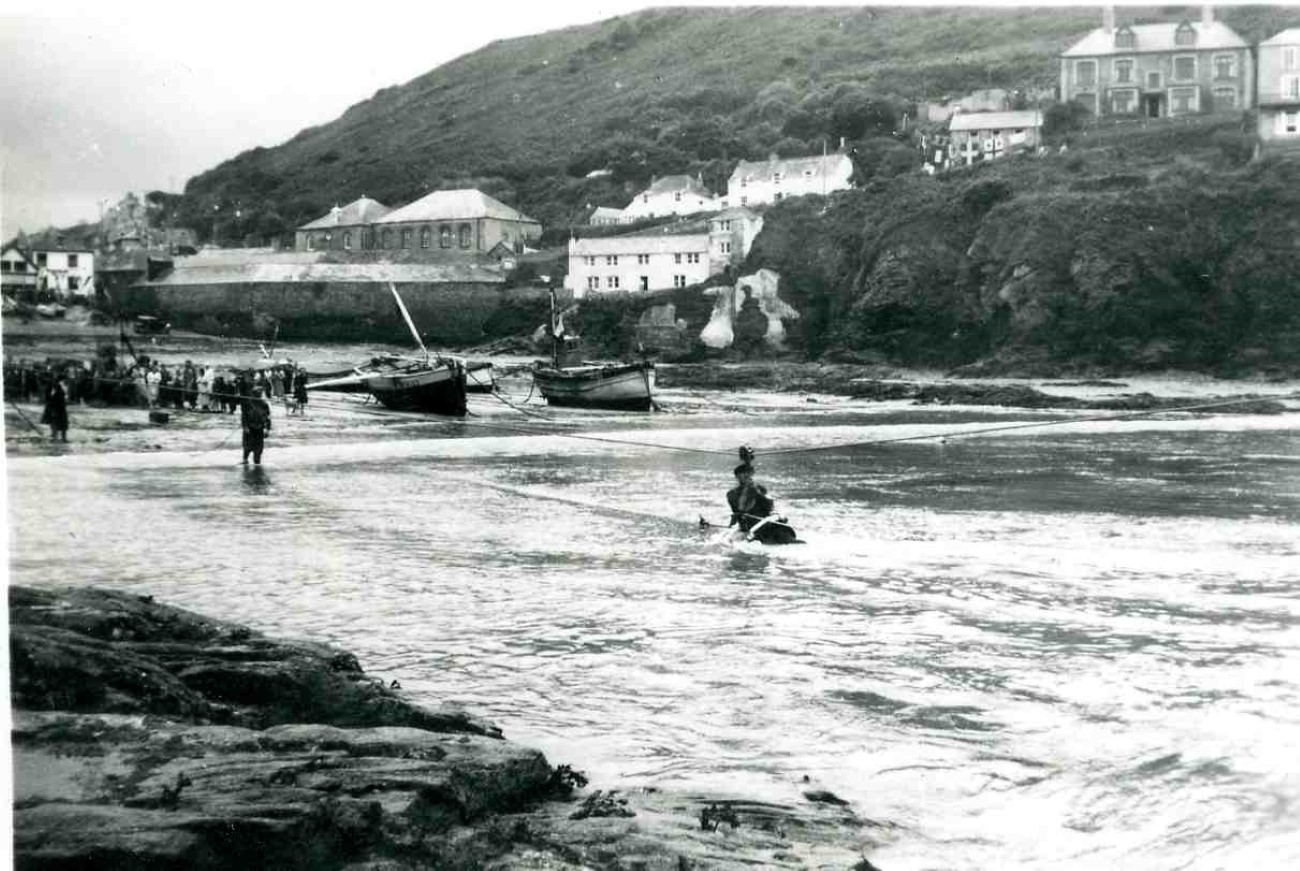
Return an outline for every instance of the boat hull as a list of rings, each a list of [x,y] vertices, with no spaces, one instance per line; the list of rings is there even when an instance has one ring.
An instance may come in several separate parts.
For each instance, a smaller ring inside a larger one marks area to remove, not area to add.
[[[456,365],[443,365],[426,369],[367,375],[365,379],[367,389],[384,406],[392,410],[419,411],[451,416],[464,416],[466,412],[466,379],[463,367]]]
[[[561,406],[645,411],[652,409],[655,372],[653,363],[624,365],[584,366],[560,369],[552,367],[537,367],[533,373],[537,389],[550,405]]]

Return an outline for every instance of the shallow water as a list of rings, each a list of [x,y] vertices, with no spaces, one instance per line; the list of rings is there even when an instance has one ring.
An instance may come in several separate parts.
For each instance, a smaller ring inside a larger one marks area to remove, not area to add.
[[[498,722],[508,735],[588,772],[596,785],[710,786],[783,801],[797,800],[803,777],[850,800],[863,817],[896,823],[872,859],[887,870],[972,867],[1286,868],[1300,860],[1300,414],[1095,421],[970,438],[824,448],[1063,415],[837,402],[809,409],[777,397],[743,396],[750,413],[722,408],[735,394],[667,398],[679,412],[654,417],[560,413],[561,429],[533,421],[524,428],[607,437],[610,442],[490,430],[486,416],[407,438],[270,446],[264,471],[244,471],[218,451],[9,459],[11,579],[18,584],[107,584],[285,635],[323,639],[355,651],[368,671],[399,681],[418,699],[458,701]],[[759,474],[809,544],[764,550],[697,527],[698,516],[725,522],[724,492],[739,443],[759,450]],[[715,452],[672,451],[615,443],[632,440]]]

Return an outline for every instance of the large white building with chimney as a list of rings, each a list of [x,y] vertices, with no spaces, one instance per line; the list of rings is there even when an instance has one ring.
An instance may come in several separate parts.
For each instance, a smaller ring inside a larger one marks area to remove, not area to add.
[[[722,203],[723,208],[752,207],[777,203],[786,198],[811,194],[824,195],[850,187],[853,168],[852,160],[845,154],[836,153],[826,155],[780,159],[774,156],[765,161],[740,161],[729,178],[727,194]]]
[[[1117,19],[1114,6],[1103,7],[1102,24],[1063,52],[1060,59],[1060,92],[1062,101],[1083,104],[1094,116],[1143,117],[1155,118],[1251,109],[1255,90],[1253,55],[1245,40],[1213,16],[1213,7],[1204,6],[1199,19],[1157,24],[1128,24]]]

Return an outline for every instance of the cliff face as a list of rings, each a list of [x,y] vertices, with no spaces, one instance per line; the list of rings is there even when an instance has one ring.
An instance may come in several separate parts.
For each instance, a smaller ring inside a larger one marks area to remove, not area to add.
[[[747,264],[781,271],[786,295],[808,317],[803,346],[810,355],[878,355],[897,363],[957,366],[978,363],[1039,371],[1061,365],[1139,368],[1181,367],[1231,372],[1245,367],[1300,366],[1300,296],[1293,291],[1300,268],[1300,163],[1276,161],[1233,167],[1179,161],[1127,171],[1094,154],[1013,159],[940,178],[902,177],[836,196],[826,209],[811,201],[773,210]]]

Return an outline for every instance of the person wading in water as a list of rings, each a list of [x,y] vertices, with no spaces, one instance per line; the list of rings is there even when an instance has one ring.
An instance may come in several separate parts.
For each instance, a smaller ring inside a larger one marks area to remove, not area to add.
[[[784,544],[796,541],[796,532],[782,520],[768,521],[774,509],[774,502],[767,494],[766,488],[753,481],[754,469],[751,463],[753,452],[746,448],[741,448],[741,456],[744,461],[733,469],[738,485],[727,492],[726,497],[732,513],[729,526],[738,525],[745,534],[766,544]]]
[[[242,464],[247,465],[250,452],[253,456],[255,465],[260,465],[263,451],[265,434],[271,430],[271,414],[269,405],[262,397],[262,389],[254,386],[252,396],[244,400],[242,411],[243,440],[242,445],[243,455]]]

